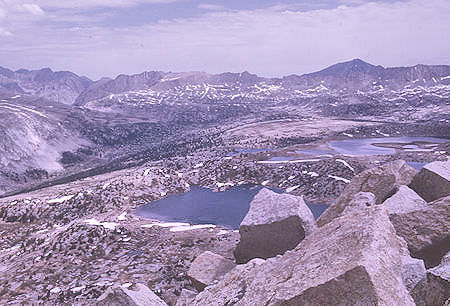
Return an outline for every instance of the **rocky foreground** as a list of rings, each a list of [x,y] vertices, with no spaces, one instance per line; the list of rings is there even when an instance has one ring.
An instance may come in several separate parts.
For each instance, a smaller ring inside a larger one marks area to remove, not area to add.
[[[20,196],[0,200],[0,304],[199,305],[441,305],[449,304],[450,288],[450,161],[432,162],[418,172],[400,160],[361,172],[355,176],[328,210],[316,222],[302,197],[286,194],[278,195],[264,188],[255,198],[238,232],[210,225],[197,226],[179,223],[164,223],[138,218],[130,213],[144,193],[149,201],[167,193],[180,192],[189,188],[185,173],[158,169],[147,169],[144,175],[132,172],[118,173],[96,185],[86,180],[64,186],[65,193],[57,198],[34,194],[28,198]],[[143,181],[152,186],[151,192],[137,188]],[[117,196],[116,190],[126,190],[128,196]]]

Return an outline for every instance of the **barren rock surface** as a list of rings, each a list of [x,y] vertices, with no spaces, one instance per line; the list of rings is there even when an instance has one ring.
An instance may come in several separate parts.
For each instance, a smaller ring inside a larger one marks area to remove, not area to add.
[[[450,226],[450,196],[430,203],[421,209],[402,213],[394,213],[389,216],[395,228],[398,235],[404,238],[407,243],[412,256],[423,259],[427,267],[432,267],[438,265],[444,255],[450,250],[450,234],[449,230]]]
[[[401,185],[406,185],[410,183],[417,171],[408,165],[402,160],[398,160],[385,165],[369,169],[355,176],[350,183],[344,190],[335,203],[330,206],[320,217],[317,221],[318,226],[322,226],[337,217],[341,215],[345,208],[359,191],[370,192],[374,194],[376,198],[376,204],[380,204],[395,192],[395,189]]]
[[[240,241],[234,253],[237,263],[244,263],[254,258],[261,258],[265,259],[271,257],[281,254],[296,247],[306,236],[311,234],[316,228],[314,217],[310,210],[301,197],[285,194],[278,194],[268,189],[264,188],[256,195],[250,205],[249,211],[242,222],[239,229],[240,237]]]
[[[414,178],[410,185],[410,187],[414,190],[423,198],[428,202],[430,202],[450,195],[450,160],[446,161],[442,161],[430,163],[426,165],[422,169]]]
[[[248,264],[232,270],[219,284],[208,287],[196,297],[192,305],[224,305],[228,304],[245,305],[253,304],[262,305],[302,305],[306,304],[317,305],[371,304],[390,305],[415,305],[402,280],[402,264],[401,257],[404,252],[405,245],[396,235],[385,208],[377,207],[367,209],[340,217],[323,226],[308,236],[293,251],[288,251],[285,255],[270,259],[260,265]]]
[[[390,214],[399,213],[405,213],[416,210],[424,208],[428,205],[427,204],[424,199],[420,197],[420,196],[407,186],[403,185],[398,188],[396,193],[383,202],[383,205],[386,206]]]
[[[235,265],[232,261],[212,252],[206,251],[198,256],[192,263],[189,270],[187,274],[193,283],[194,287],[199,291],[203,290],[207,286],[212,284],[216,281],[222,279],[225,274],[235,267]]]
[[[156,295],[146,286],[142,284],[136,284],[134,288],[130,288],[127,286],[116,286],[108,288],[104,294],[97,299],[97,305],[112,306],[128,305],[133,306],[167,306],[167,304],[163,301]]]

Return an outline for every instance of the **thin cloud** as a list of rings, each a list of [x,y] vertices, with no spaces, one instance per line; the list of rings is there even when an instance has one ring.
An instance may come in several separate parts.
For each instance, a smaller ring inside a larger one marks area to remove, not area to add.
[[[36,4],[32,4],[26,3],[21,6],[22,7],[24,11],[29,13],[33,15],[44,15],[44,12],[41,7]]]
[[[3,36],[5,37],[12,36],[12,33],[1,27],[0,28],[0,37]]]
[[[131,7],[143,4],[168,3],[172,3],[178,0],[35,0],[35,3],[42,7],[56,8],[65,9],[81,9],[100,8]]]
[[[224,6],[220,5],[205,3],[201,3],[203,4],[199,4],[198,7],[200,9],[213,11],[217,11],[224,10],[225,8]]]
[[[45,65],[57,69],[71,70],[95,78],[103,76],[114,76],[120,73],[135,73],[148,70],[183,71],[202,70],[208,72],[239,71],[247,70],[266,76],[277,76],[310,72],[334,63],[358,57],[373,63],[388,66],[413,65],[418,63],[433,64],[450,64],[450,46],[441,36],[450,26],[450,6],[447,0],[431,0],[426,2],[415,0],[410,2],[382,3],[366,3],[355,6],[342,6],[337,8],[302,11],[293,9],[279,10],[274,9],[209,11],[197,17],[161,21],[141,26],[125,27],[111,27],[101,24],[65,27],[47,23],[37,27],[32,23],[16,28],[14,39],[6,37],[0,38],[0,57],[6,60],[1,64],[16,67],[39,68]]]

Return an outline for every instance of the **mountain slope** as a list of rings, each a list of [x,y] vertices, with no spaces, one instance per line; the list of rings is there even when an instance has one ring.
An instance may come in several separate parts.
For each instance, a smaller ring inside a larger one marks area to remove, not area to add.
[[[75,100],[92,82],[91,80],[85,77],[81,77],[71,72],[65,71],[53,72],[51,69],[47,68],[31,71],[23,69],[15,71],[0,67],[0,87],[11,91],[18,94],[25,94],[37,96],[65,104],[73,104]]]

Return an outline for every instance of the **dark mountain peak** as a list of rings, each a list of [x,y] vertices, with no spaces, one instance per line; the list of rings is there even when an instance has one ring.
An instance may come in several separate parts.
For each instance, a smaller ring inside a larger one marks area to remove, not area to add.
[[[38,70],[35,75],[34,80],[38,82],[47,82],[52,80],[53,78],[53,71],[49,68],[45,68]]]
[[[326,78],[328,77],[342,79],[353,79],[363,77],[365,76],[376,77],[380,76],[385,69],[381,66],[376,66],[357,58],[349,61],[339,63],[326,68],[320,71],[313,73],[304,75],[304,76],[311,77],[315,79],[320,78]]]
[[[342,64],[349,64],[361,66],[371,66],[371,67],[375,66],[371,64],[366,62],[361,59],[357,58],[353,59],[347,62],[343,62]]]
[[[19,69],[16,71],[15,72],[19,74],[25,74],[30,72],[30,70],[25,69],[21,68],[23,69]]]
[[[12,77],[14,73],[12,70],[5,68],[0,66],[0,75],[3,75],[7,77]]]
[[[53,70],[51,68],[47,67],[45,68],[43,68],[37,71],[40,73],[53,73]]]
[[[217,81],[226,82],[234,82],[249,83],[253,83],[257,82],[261,80],[261,78],[256,75],[251,73],[247,71],[244,71],[240,73],[227,72],[216,75],[211,76]]]

